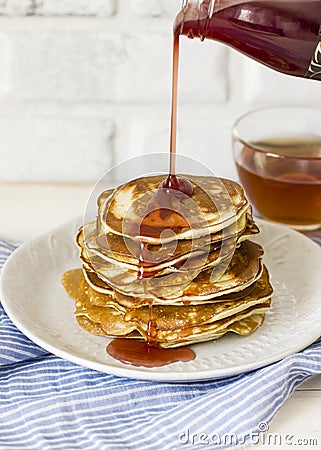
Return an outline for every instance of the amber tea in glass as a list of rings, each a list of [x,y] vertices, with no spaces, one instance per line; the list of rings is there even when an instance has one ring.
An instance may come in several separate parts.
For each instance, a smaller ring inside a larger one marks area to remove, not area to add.
[[[257,110],[244,116],[236,122],[233,128],[234,156],[239,178],[246,191],[248,198],[261,216],[266,219],[286,224],[300,230],[315,229],[321,227],[321,128],[320,123],[321,111],[316,108],[280,107]]]

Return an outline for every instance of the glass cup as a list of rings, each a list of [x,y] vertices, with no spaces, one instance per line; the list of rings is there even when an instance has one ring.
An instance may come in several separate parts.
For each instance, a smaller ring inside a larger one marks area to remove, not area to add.
[[[260,215],[265,219],[285,224],[299,230],[312,230],[321,227],[321,109],[310,107],[297,107],[285,106],[283,107],[273,107],[256,110],[242,116],[233,126],[233,154],[240,180],[250,201]]]

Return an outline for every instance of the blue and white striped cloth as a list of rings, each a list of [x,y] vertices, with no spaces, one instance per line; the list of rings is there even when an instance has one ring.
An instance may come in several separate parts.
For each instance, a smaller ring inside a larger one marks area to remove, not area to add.
[[[223,380],[181,384],[170,384],[132,380],[101,373],[81,367],[50,354],[32,342],[15,328],[0,305],[0,449],[29,450],[83,449],[90,450],[152,450],[201,449],[205,447],[216,449],[230,448],[248,442],[258,443],[259,432],[266,431],[270,422],[285,401],[297,386],[312,375],[321,373],[321,339],[303,351],[272,365],[250,373]],[[0,269],[15,247],[4,240],[0,240]]]

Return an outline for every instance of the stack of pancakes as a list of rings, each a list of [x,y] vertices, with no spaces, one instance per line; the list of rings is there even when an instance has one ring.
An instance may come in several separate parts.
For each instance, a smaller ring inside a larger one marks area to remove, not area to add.
[[[194,187],[192,196],[174,194],[170,196],[170,206],[157,206],[155,202],[163,176],[153,176],[134,180],[115,189],[103,192],[98,199],[98,219],[81,227],[76,239],[82,262],[82,269],[68,272],[63,276],[63,283],[68,293],[76,299],[76,318],[81,326],[92,333],[114,337],[148,339],[151,319],[153,323],[153,343],[165,348],[174,347],[219,338],[229,331],[247,336],[263,323],[265,313],[270,307],[272,291],[267,270],[262,261],[263,251],[260,245],[250,241],[250,237],[260,232],[253,220],[250,206],[241,186],[232,181],[211,177],[188,177]],[[170,192],[165,189],[164,196]]]

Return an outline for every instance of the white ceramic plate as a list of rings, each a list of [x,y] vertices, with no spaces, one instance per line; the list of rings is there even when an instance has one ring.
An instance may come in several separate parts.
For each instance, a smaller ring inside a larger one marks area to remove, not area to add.
[[[110,339],[92,335],[81,328],[73,316],[74,302],[65,292],[61,284],[61,277],[65,271],[80,266],[77,249],[74,243],[74,237],[80,221],[75,220],[22,246],[9,258],[3,269],[1,279],[1,295],[3,306],[13,322],[25,335],[48,351],[73,362],[96,370],[112,374],[140,379],[174,382],[182,382],[221,378],[252,370],[277,361],[306,347],[321,335],[321,249],[307,238],[285,227],[257,220],[262,232],[255,240],[263,245],[265,249],[264,259],[270,271],[275,290],[271,310],[267,313],[264,325],[249,337],[241,337],[231,333],[216,341],[191,346],[196,354],[196,359],[188,363],[178,362],[159,368],[139,368],[121,363],[108,355],[105,349]]]

